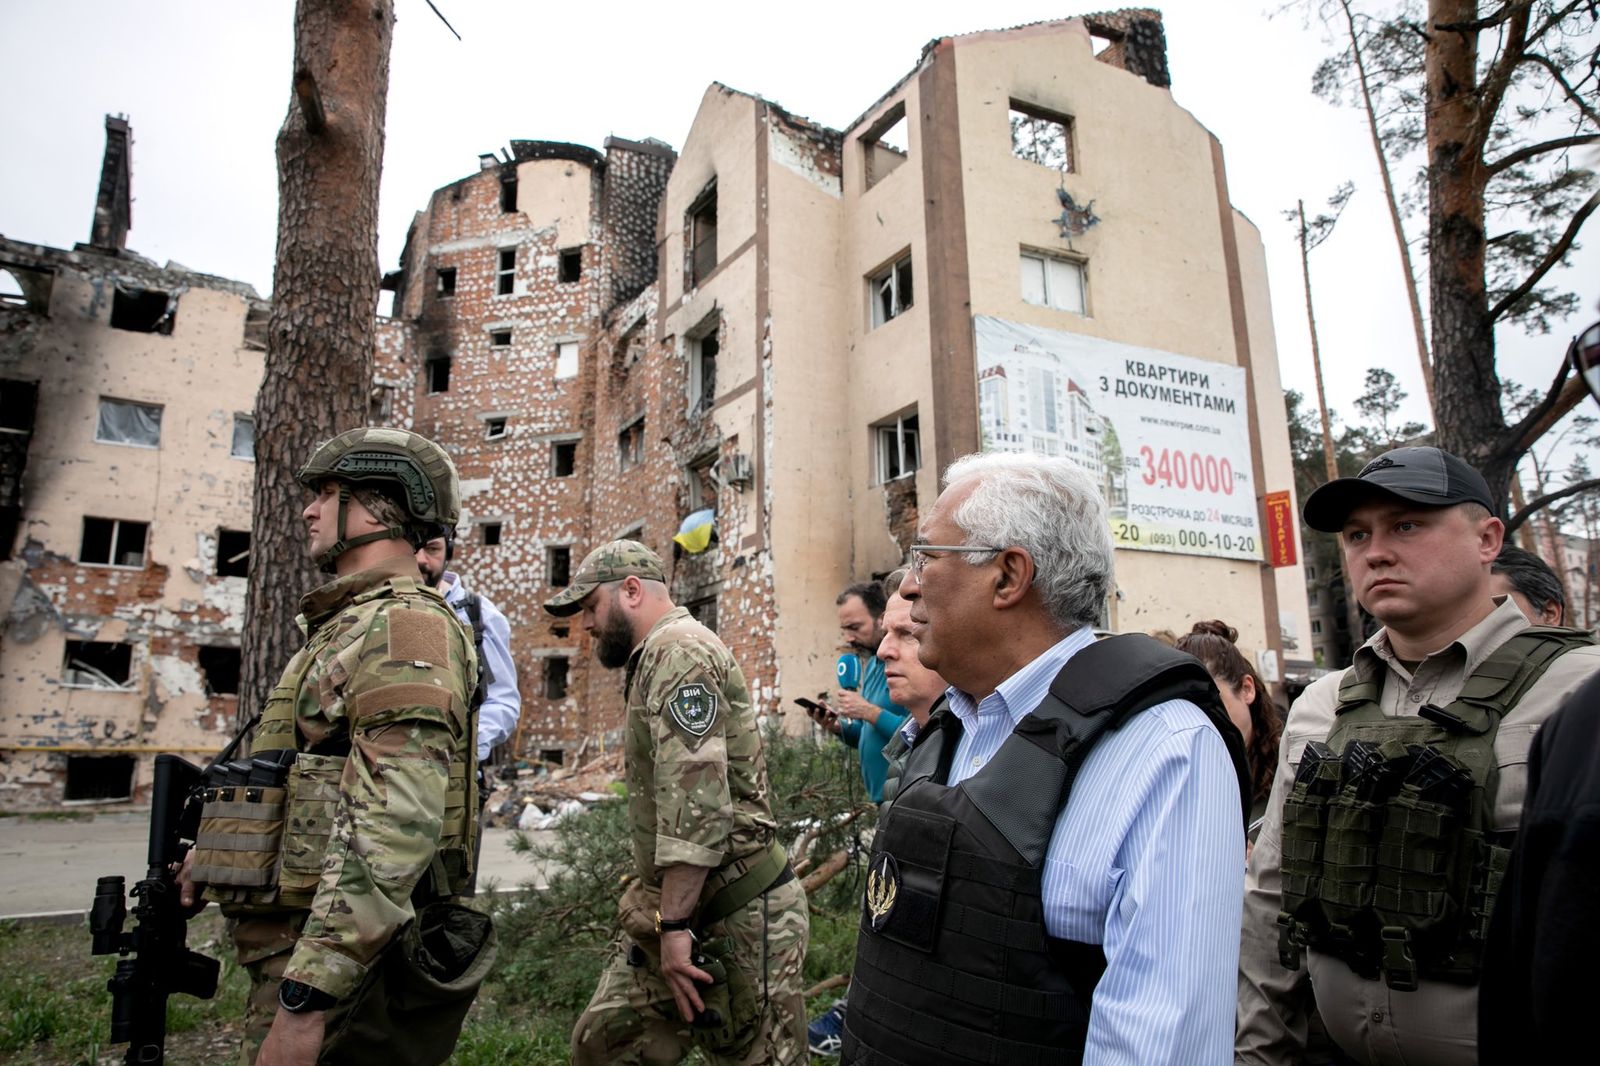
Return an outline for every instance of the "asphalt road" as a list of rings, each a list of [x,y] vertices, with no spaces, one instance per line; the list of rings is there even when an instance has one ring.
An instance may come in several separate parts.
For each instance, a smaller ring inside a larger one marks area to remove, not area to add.
[[[20,816],[0,817],[0,919],[87,912],[92,902],[98,877],[121,874],[130,886],[145,873],[149,820],[145,813],[96,813],[82,818],[59,820]],[[479,888],[514,888],[526,882],[543,885],[542,872],[525,858],[514,853],[509,845],[513,829],[488,829],[484,835]],[[550,834],[530,833],[535,840]]]

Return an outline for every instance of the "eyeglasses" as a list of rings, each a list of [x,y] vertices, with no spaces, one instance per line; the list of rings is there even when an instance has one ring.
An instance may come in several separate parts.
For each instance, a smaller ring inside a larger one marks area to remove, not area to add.
[[[945,552],[983,554],[993,554],[1004,550],[999,547],[967,545],[947,545],[915,544],[911,547],[911,558],[909,566],[911,576],[920,584],[922,580],[924,567],[930,560],[929,552]]]

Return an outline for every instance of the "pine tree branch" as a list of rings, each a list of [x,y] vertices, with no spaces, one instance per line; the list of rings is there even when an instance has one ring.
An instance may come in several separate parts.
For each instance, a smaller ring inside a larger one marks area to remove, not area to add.
[[[1513,75],[1523,56],[1528,42],[1527,31],[1532,0],[1514,0],[1507,15],[1503,50],[1488,70],[1481,84],[1479,109],[1470,141],[1470,158],[1480,158],[1512,80]]]
[[[1496,161],[1484,164],[1486,171],[1491,177],[1505,170],[1548,152],[1566,148],[1583,146],[1600,140],[1595,134],[1583,134],[1553,139],[1539,144],[1527,146],[1511,153]]]
[[[1488,17],[1467,22],[1444,24],[1436,24],[1436,30],[1466,34],[1475,34],[1502,24],[1509,18],[1519,4],[1515,2],[1508,2],[1492,15]]]
[[[1600,123],[1600,112],[1586,102],[1566,80],[1564,74],[1556,64],[1543,54],[1535,52],[1524,52],[1518,62],[1532,64],[1544,68],[1560,87],[1567,98],[1582,114],[1593,122]]]
[[[1548,431],[1588,395],[1587,390],[1581,379],[1568,376],[1569,364],[1563,359],[1554,384],[1544,398],[1520,421],[1508,430],[1503,442],[1491,458],[1508,460],[1514,463],[1530,450]]]
[[[1504,297],[1488,312],[1488,322],[1497,322],[1506,312],[1531,291],[1561,260],[1572,246],[1579,231],[1587,219],[1600,205],[1600,191],[1588,199],[1574,215],[1560,238],[1545,257],[1523,282]]]
[[[1600,478],[1592,478],[1566,486],[1560,490],[1542,495],[1532,500],[1510,517],[1505,526],[1507,536],[1519,527],[1533,514],[1559,500],[1587,491],[1600,489]]]
[[[1562,21],[1576,10],[1583,7],[1589,7],[1593,15],[1594,0],[1572,0],[1566,6],[1554,12],[1529,35],[1528,41],[1540,41],[1547,32]]]

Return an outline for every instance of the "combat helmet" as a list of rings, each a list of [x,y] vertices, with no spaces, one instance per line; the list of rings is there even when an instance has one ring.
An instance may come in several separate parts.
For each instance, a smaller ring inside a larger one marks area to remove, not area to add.
[[[314,491],[329,478],[340,483],[337,542],[315,560],[322,569],[331,572],[335,559],[347,549],[382,539],[406,539],[416,548],[443,529],[453,529],[459,519],[460,497],[458,478],[453,462],[439,445],[416,433],[394,429],[367,427],[347,431],[320,445],[297,475],[298,482]],[[404,508],[410,520],[403,524],[351,538],[346,534],[346,516],[352,487],[358,486],[380,488]]]

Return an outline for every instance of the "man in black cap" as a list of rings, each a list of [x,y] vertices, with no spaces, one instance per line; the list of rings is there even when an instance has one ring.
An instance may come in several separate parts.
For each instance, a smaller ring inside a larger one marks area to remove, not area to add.
[[[1509,598],[1493,595],[1489,577],[1505,532],[1484,478],[1460,459],[1436,448],[1411,446],[1382,454],[1355,476],[1326,483],[1305,500],[1304,519],[1312,528],[1339,534],[1357,599],[1384,627],[1356,651],[1351,668],[1316,681],[1290,709],[1267,813],[1248,870],[1240,958],[1237,1063],[1275,1064],[1301,1061],[1311,1004],[1345,1054],[1359,1063],[1476,1064],[1477,996],[1483,937],[1526,791],[1526,761],[1535,730],[1600,664],[1600,651],[1581,633],[1532,626]]]

